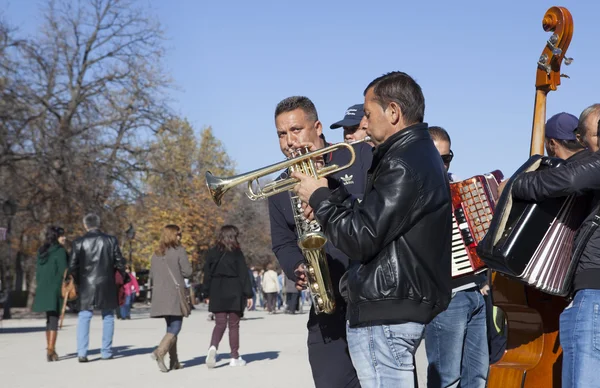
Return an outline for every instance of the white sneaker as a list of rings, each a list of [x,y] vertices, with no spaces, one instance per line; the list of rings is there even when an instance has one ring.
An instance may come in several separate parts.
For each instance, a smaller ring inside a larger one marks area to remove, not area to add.
[[[236,359],[231,358],[229,365],[233,367],[238,366],[244,366],[246,365],[246,361],[242,359],[242,357],[241,356]]]
[[[208,351],[207,357],[206,360],[206,364],[208,368],[213,368],[216,366],[216,362],[217,350],[215,346],[211,346]]]

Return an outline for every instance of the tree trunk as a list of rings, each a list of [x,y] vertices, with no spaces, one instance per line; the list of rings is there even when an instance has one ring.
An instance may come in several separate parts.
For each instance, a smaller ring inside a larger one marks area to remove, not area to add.
[[[25,276],[28,288],[28,292],[27,307],[30,310],[32,307],[35,295],[37,285],[36,278],[36,267],[34,258],[29,257],[25,259],[27,263],[25,271]]]

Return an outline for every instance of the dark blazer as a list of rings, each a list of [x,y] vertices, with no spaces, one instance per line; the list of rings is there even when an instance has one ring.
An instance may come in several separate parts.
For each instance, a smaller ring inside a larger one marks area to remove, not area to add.
[[[249,273],[243,253],[239,250],[230,252],[226,251],[222,251],[216,248],[211,248],[207,253],[205,261],[204,272],[204,292],[206,297],[210,299],[209,304],[209,312],[242,312],[246,306],[247,299],[253,297],[252,287]]]
[[[290,279],[296,279],[294,271],[305,259],[298,245],[298,236],[289,193],[285,192],[268,197],[272,245],[272,249],[277,258],[280,265],[286,276]],[[357,198],[362,198],[366,181],[366,175],[372,160],[372,147],[364,143],[353,145],[356,157],[355,162],[348,168],[337,173],[329,175],[331,178],[337,180],[343,184],[347,191]],[[339,292],[339,282],[351,263],[347,255],[335,246],[332,242],[328,241],[325,247],[330,275],[337,303],[336,312],[343,316],[345,312],[345,303]],[[336,164],[340,166],[347,164],[350,159],[350,153],[344,147],[340,150],[325,155],[325,166]],[[320,320],[327,320],[326,314],[315,315],[312,307],[309,319],[309,326],[313,326]],[[325,142],[327,146],[332,144]]]
[[[69,272],[73,275],[78,288],[78,310],[104,310],[115,309],[119,306],[118,301],[118,290],[115,280],[115,270],[119,271],[123,279],[128,279],[124,266],[124,260],[119,247],[117,238],[106,234],[95,228],[74,241],[69,266]]]

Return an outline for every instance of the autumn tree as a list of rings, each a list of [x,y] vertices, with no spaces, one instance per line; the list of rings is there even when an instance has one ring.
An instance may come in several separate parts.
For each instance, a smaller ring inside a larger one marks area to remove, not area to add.
[[[156,246],[163,227],[168,224],[178,224],[182,229],[183,234],[182,241],[194,263],[198,266],[205,252],[213,242],[215,232],[223,223],[225,215],[230,208],[227,204],[221,207],[216,207],[207,190],[204,175],[206,170],[210,169],[216,173],[227,175],[232,173],[232,163],[218,139],[214,137],[211,128],[204,129],[197,140],[191,125],[185,120],[173,119],[158,134],[156,142],[153,146],[154,151],[150,154],[148,160],[151,171],[144,180],[146,189],[146,194],[133,209],[138,225],[137,248],[141,255],[138,262],[144,266],[148,265],[148,260]]]
[[[14,222],[17,251],[29,257],[30,279],[33,269],[34,247],[39,244],[39,236],[47,224],[60,224],[75,235],[82,232],[81,218],[86,212],[95,211],[102,216],[104,229],[121,237],[126,223],[126,210],[129,203],[140,195],[142,174],[147,170],[146,157],[150,151],[149,141],[170,116],[166,90],[171,84],[161,67],[163,57],[162,32],[159,24],[131,0],[83,0],[78,2],[64,1],[48,1],[39,35],[30,39],[6,39],[0,29],[0,48],[11,55],[3,58],[2,83],[3,103],[11,105],[2,112],[0,174],[4,182],[12,182],[3,195],[18,200],[19,212]]]

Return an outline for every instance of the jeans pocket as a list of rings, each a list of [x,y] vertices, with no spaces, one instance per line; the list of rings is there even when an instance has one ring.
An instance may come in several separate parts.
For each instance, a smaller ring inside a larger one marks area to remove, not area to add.
[[[424,325],[415,323],[405,323],[407,324],[390,325],[386,325],[383,327],[386,339],[390,350],[398,366],[402,369],[410,370],[414,369],[414,354],[418,345],[420,342],[423,335]]]
[[[593,316],[592,320],[593,320],[592,324],[593,336],[593,346],[595,350],[600,351],[600,304],[594,302],[593,307]]]

